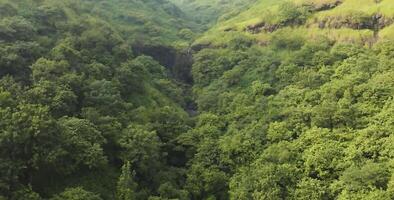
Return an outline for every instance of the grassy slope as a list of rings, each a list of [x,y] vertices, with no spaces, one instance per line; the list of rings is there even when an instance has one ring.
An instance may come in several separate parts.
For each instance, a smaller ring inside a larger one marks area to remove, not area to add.
[[[394,17],[394,3],[389,0],[382,0],[379,4],[372,0],[343,0],[341,4],[331,9],[314,12],[310,15],[304,24],[290,27],[291,28],[283,27],[278,30],[285,28],[289,34],[297,34],[307,36],[307,38],[313,38],[323,35],[336,41],[343,42],[359,43],[368,44],[376,42],[376,40],[383,40],[393,38],[394,28],[391,24]],[[232,38],[241,34],[256,39],[263,44],[267,43],[276,31],[272,33],[263,31],[255,34],[245,31],[248,26],[252,26],[263,22],[267,22],[278,20],[279,6],[284,2],[290,2],[285,0],[261,0],[249,9],[235,17],[220,23],[206,33],[205,36],[197,40],[196,44],[207,43],[214,45],[224,45]],[[335,24],[359,19],[351,19],[356,15],[360,15],[369,21],[376,13],[382,15],[382,20],[385,20],[386,26],[379,30],[377,35],[374,34],[374,30],[368,29],[358,29],[346,27],[319,27],[319,23],[325,22]],[[312,5],[317,6],[336,2],[336,0],[289,0],[299,6],[306,5]]]
[[[190,20],[194,21],[199,24],[206,28],[208,28],[216,23],[218,19],[221,20],[225,20],[230,18],[238,14],[245,9],[252,3],[257,0],[170,0],[175,4],[183,10],[190,18]]]

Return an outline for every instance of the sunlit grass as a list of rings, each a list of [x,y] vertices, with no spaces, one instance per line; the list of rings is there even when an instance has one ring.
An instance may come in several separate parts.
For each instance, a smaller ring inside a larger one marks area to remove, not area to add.
[[[388,18],[394,17],[394,5],[392,1],[390,0],[384,0],[380,3],[376,3],[375,0],[344,0],[344,2],[336,8],[326,11],[319,12],[316,16],[319,19],[321,19],[329,17],[334,17],[338,18],[353,12],[356,11],[365,13],[367,15],[371,16],[378,13],[382,14],[385,17],[390,17]]]
[[[388,27],[387,27],[379,32],[379,38],[382,40],[394,40],[394,24],[392,25]]]
[[[304,25],[295,26],[290,29],[289,34],[301,34],[310,39],[324,36],[338,42],[357,43],[368,45],[375,42],[379,39],[394,39],[394,25],[385,28],[379,33],[379,37],[376,38],[373,30],[365,29],[359,30],[346,27],[348,26],[332,28],[327,27],[323,28],[319,28],[320,21],[330,21],[335,23],[337,19],[340,23],[352,20],[356,23],[360,20],[365,19],[369,19],[377,13],[381,14],[383,18],[387,19],[387,25],[394,17],[394,4],[392,0],[383,0],[377,4],[374,0],[343,0],[343,2],[334,8],[324,11],[320,11],[312,14]],[[196,41],[196,43],[202,42],[211,44],[215,46],[223,46],[236,35],[242,35],[256,39],[262,45],[267,44],[274,33],[262,32],[255,34],[250,33],[246,31],[247,27],[256,25],[263,22],[270,23],[274,23],[280,20],[278,14],[278,9],[280,4],[287,0],[261,0],[248,10],[231,19],[220,23],[207,32],[203,37]],[[336,3],[338,0],[289,0],[298,5],[312,5],[319,6]]]

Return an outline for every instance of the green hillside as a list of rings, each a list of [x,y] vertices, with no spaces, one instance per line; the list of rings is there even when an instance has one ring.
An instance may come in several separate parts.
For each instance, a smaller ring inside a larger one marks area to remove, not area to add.
[[[0,0],[0,200],[254,200],[394,200],[394,3],[389,0],[107,0]]]
[[[201,25],[205,28],[208,28],[213,25],[219,20],[223,20],[228,19],[238,14],[242,11],[246,9],[253,4],[257,0],[170,0],[175,4],[189,17],[189,20]]]
[[[219,24],[207,33],[205,37],[198,40],[202,43],[211,43],[218,45],[227,41],[227,39],[239,34],[255,39],[262,44],[268,43],[270,39],[278,30],[292,34],[298,34],[309,39],[324,36],[336,41],[351,43],[361,43],[365,45],[371,45],[379,40],[392,39],[394,11],[393,6],[391,1],[360,0],[294,0],[288,1],[282,0],[276,1],[266,0],[259,2],[246,11],[233,18]],[[223,38],[218,41],[217,38]]]
[[[66,17],[61,19],[76,23],[81,20],[90,20],[103,21],[124,35],[127,39],[135,39],[146,40],[150,42],[173,42],[182,38],[178,36],[178,32],[182,29],[187,28],[196,29],[198,28],[184,19],[185,14],[177,7],[166,0],[128,1],[117,0],[103,1],[102,0],[96,1],[85,0],[71,1],[42,0],[34,1],[12,1],[2,0],[1,2],[5,5],[3,15],[5,16],[17,11],[18,15],[22,15],[27,18],[41,12],[56,15]],[[48,15],[48,18],[53,17]]]
[[[193,145],[196,153],[190,162],[187,184],[193,199],[256,199],[260,200],[283,199],[337,199],[342,200],[393,199],[393,160],[392,153],[394,122],[394,81],[392,28],[394,3],[390,0],[376,1],[345,1],[315,0],[279,1],[261,0],[249,9],[235,17],[217,24],[194,43],[195,52],[193,69],[194,85],[193,89],[200,114],[197,121],[197,126],[184,137],[198,136]]]
[[[164,0],[134,1],[113,0],[109,1],[72,0],[68,1],[49,0],[43,1],[11,1],[1,0],[0,5],[0,181],[0,199],[22,200],[49,199],[113,199],[129,186],[138,183],[138,191],[132,199],[146,199],[150,196],[158,195],[160,187],[170,189],[174,196],[186,196],[181,188],[185,160],[175,137],[190,129],[191,124],[184,109],[189,102],[187,85],[181,82],[182,70],[175,67],[183,63],[182,67],[187,68],[187,61],[181,48],[190,42],[189,36],[182,33],[197,27],[182,18],[183,14],[176,6]],[[133,168],[124,168],[125,184],[119,177],[122,173],[121,166],[131,163]]]

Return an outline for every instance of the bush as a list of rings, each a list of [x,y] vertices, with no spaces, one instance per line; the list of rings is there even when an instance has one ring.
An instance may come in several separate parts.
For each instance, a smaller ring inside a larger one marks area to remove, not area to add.
[[[75,187],[77,188],[68,188],[63,192],[61,194],[54,196],[56,197],[51,198],[51,200],[102,200],[102,198],[98,197],[100,196],[88,191],[87,191],[80,187]]]
[[[274,33],[274,34],[272,37],[271,42],[272,46],[276,49],[282,49],[295,50],[299,49],[303,46],[305,39],[302,37],[298,35],[293,32],[290,34],[288,29],[283,29]]]

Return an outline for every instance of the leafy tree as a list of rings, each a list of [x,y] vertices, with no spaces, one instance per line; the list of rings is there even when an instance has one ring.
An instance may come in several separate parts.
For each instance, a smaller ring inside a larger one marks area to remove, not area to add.
[[[121,93],[123,96],[127,96],[131,94],[132,93],[140,93],[144,92],[144,88],[145,86],[143,85],[144,81],[148,78],[148,74],[147,70],[144,65],[140,65],[139,61],[137,59],[136,61],[132,60],[124,63],[117,69],[115,77],[116,77],[120,84],[121,88]]]
[[[106,163],[107,159],[103,151],[103,145],[106,141],[105,139],[92,123],[87,120],[83,119],[73,118],[68,118],[67,117],[60,119],[59,124],[62,131],[61,140],[63,145],[63,149],[59,153],[60,161],[57,165],[58,170],[63,171],[66,173],[71,173],[76,170],[82,165],[91,168],[98,167]]]
[[[55,148],[55,143],[57,136],[58,128],[55,122],[48,112],[48,108],[40,105],[22,104],[13,108],[7,107],[0,109],[1,117],[0,130],[0,146],[2,150],[1,157],[2,163],[1,167],[2,175],[1,179],[6,188],[12,191],[18,183],[31,183],[33,176],[33,172],[40,168],[43,164],[48,162]]]
[[[4,18],[0,21],[1,32],[0,30],[0,38],[6,41],[15,41],[19,40],[24,41],[29,41],[33,38],[36,31],[35,30],[34,26],[29,21],[24,18],[20,17],[13,17],[7,18],[8,17]]]
[[[276,31],[272,37],[271,42],[272,46],[278,49],[283,49],[296,50],[300,49],[303,45],[305,40],[302,36],[295,34],[291,35],[290,36],[288,32],[289,30],[287,29]]]
[[[81,187],[77,187],[75,188],[68,188],[63,192],[58,195],[54,196],[56,197],[51,198],[51,200],[102,200],[99,196],[91,192],[85,190]]]
[[[17,10],[12,4],[6,3],[1,3],[0,6],[0,13],[1,13],[0,15],[3,17],[13,16],[17,14]]]
[[[14,193],[11,198],[12,200],[27,199],[36,200],[40,200],[42,199],[39,194],[38,194],[32,190],[31,186],[28,187],[20,189],[15,192]]]
[[[288,164],[285,164],[276,166],[272,164],[255,163],[253,166],[242,168],[241,174],[236,174],[232,179],[230,183],[230,195],[231,199],[284,199],[289,198],[289,193],[292,193],[294,186],[296,178],[294,175],[297,173],[296,167]]]
[[[153,180],[155,179],[155,176],[160,168],[160,148],[161,144],[159,139],[154,131],[149,131],[144,127],[140,125],[129,125],[123,132],[119,138],[118,143],[121,148],[121,159],[125,161],[129,161],[134,167],[136,171],[137,175],[144,177],[144,181],[149,183],[154,184]]]
[[[137,185],[134,181],[135,172],[131,170],[131,166],[130,162],[127,162],[123,165],[122,170],[117,185],[117,199],[120,200],[132,200],[137,199],[136,194]]]
[[[64,60],[59,62],[48,60],[44,58],[42,58],[38,60],[32,66],[32,75],[33,79],[35,82],[39,82],[40,80],[44,80],[53,81],[57,79],[65,74],[69,72],[69,65],[66,60],[65,62]]]
[[[187,29],[183,29],[178,32],[178,35],[183,39],[188,40],[192,40],[195,36],[195,35],[192,30],[185,28]]]
[[[123,100],[120,93],[120,89],[118,85],[112,81],[102,80],[97,80],[92,82],[86,87],[88,87],[85,93],[85,105],[88,107],[94,107],[98,109],[102,114],[113,115],[120,112],[124,111],[126,104]]]
[[[307,8],[303,7],[300,7],[295,4],[291,2],[284,2],[286,3],[282,3],[279,7],[280,13],[280,17],[284,25],[294,24],[297,25],[301,24],[305,22],[309,14]]]
[[[39,82],[32,88],[25,93],[30,103],[45,105],[49,107],[50,111],[54,117],[60,117],[66,115],[71,115],[75,113],[77,102],[77,97],[72,90],[71,92],[69,87],[62,85],[53,84],[52,82],[43,80]]]
[[[43,50],[37,42],[24,42],[18,41],[10,44],[4,43],[6,44],[0,44],[0,51],[2,56],[0,58],[0,76],[2,77],[6,75],[12,75],[16,80],[25,82],[29,82],[29,75],[30,71],[29,67],[32,62],[38,57]]]
[[[314,200],[329,199],[328,190],[327,186],[323,184],[325,183],[324,182],[317,179],[308,178],[304,178],[306,179],[301,180],[297,185],[294,196],[295,199],[306,200]]]

